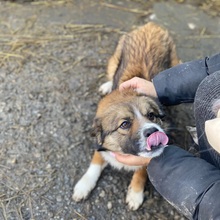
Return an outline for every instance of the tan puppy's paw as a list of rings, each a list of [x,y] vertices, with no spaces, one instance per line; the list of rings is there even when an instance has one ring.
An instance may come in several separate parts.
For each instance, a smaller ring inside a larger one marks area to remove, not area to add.
[[[78,202],[84,199],[88,196],[90,192],[95,186],[95,185],[93,186],[90,184],[89,179],[85,174],[78,182],[74,188],[74,192],[72,197],[74,201]]]
[[[130,187],[129,187],[126,198],[126,202],[131,210],[137,210],[142,204],[144,199],[144,195],[143,191],[136,192]]]
[[[90,165],[87,171],[77,183],[74,188],[74,192],[72,197],[74,201],[78,202],[87,197],[95,186],[96,186],[97,181],[100,175],[102,170],[102,166],[100,165],[94,164],[90,164]]]
[[[111,81],[107,81],[106,83],[102,84],[99,88],[99,92],[103,95],[109,94],[112,90],[112,88],[113,82]]]

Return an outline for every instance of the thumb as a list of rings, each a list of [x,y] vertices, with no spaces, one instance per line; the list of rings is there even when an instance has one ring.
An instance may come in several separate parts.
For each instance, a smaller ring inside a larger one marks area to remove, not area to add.
[[[114,156],[116,159],[118,161],[124,164],[132,166],[141,166],[146,165],[150,162],[151,158],[147,158],[139,156],[136,156],[128,154],[122,154],[114,152],[113,151]]]
[[[217,118],[220,118],[220,109],[219,109],[217,114]]]

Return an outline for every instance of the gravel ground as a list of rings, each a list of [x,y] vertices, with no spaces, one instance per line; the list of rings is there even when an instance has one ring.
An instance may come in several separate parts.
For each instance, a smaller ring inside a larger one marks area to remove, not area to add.
[[[218,7],[199,1],[176,1],[162,2],[156,1],[100,1],[96,0],[86,1],[56,0],[58,1],[0,1],[0,140],[0,219],[14,220],[71,219],[136,219],[181,219],[185,219],[163,199],[153,188],[150,183],[146,186],[145,201],[141,208],[137,211],[129,211],[124,201],[127,189],[132,173],[120,172],[108,167],[103,173],[97,186],[88,199],[77,204],[71,199],[73,187],[88,167],[93,151],[93,141],[89,133],[99,99],[98,88],[105,80],[105,71],[107,60],[113,52],[116,44],[121,34],[148,21],[153,20],[169,29],[177,45],[177,50],[182,62],[203,57],[220,51],[220,23]],[[193,145],[185,129],[185,125],[194,125],[192,105],[182,105],[168,109],[172,122],[172,141],[188,150]]]

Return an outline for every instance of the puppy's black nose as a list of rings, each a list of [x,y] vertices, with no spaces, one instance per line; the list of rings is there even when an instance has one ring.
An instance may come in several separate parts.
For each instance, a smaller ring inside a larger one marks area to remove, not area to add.
[[[158,129],[154,127],[150,127],[152,128],[149,128],[145,130],[144,131],[143,133],[144,137],[148,137],[153,133],[158,131]]]

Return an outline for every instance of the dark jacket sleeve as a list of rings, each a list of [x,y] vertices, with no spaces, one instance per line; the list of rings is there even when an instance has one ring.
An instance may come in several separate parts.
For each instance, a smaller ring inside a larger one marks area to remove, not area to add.
[[[206,76],[215,72],[220,69],[220,53],[211,57],[207,57],[204,59],[197,60],[180,64],[176,66],[161,72],[153,78],[153,82],[160,102],[165,105],[173,105],[182,103],[186,103],[193,102],[195,95],[197,89],[200,83]]]
[[[215,167],[204,160],[194,156],[182,149],[174,146],[169,146],[165,148],[163,155],[156,158],[153,158],[147,168],[148,172],[149,178],[157,191],[172,205],[189,219],[199,219],[203,220],[212,219],[220,219],[220,170]]]

